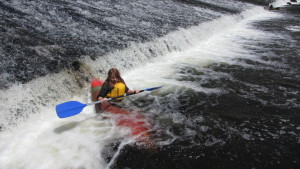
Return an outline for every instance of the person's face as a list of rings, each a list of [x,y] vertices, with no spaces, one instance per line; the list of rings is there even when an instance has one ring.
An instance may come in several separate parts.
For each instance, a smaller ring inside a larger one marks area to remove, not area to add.
[[[114,76],[112,76],[111,79],[110,79],[113,84],[117,83],[118,81],[118,79]]]

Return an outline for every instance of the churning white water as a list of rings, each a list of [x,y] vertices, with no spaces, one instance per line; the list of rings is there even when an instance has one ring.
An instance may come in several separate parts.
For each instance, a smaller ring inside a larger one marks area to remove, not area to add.
[[[16,84],[9,89],[1,92],[1,101],[0,106],[1,110],[0,119],[4,129],[0,134],[0,169],[60,169],[73,168],[96,169],[110,167],[112,163],[107,163],[101,153],[105,147],[116,140],[122,140],[119,149],[120,150],[124,144],[131,143],[132,139],[124,137],[128,134],[128,130],[117,126],[112,119],[104,118],[110,114],[96,115],[92,106],[88,106],[78,115],[63,119],[57,117],[55,111],[55,104],[71,100],[75,100],[85,103],[91,102],[89,84],[77,80],[84,76],[105,78],[105,72],[111,67],[116,67],[120,69],[127,83],[130,88],[139,89],[164,85],[160,92],[185,88],[208,93],[215,93],[224,92],[220,89],[209,89],[192,82],[183,82],[176,79],[185,75],[179,72],[181,67],[190,66],[208,72],[204,76],[203,80],[225,76],[232,78],[225,74],[215,74],[205,67],[213,63],[226,64],[236,63],[236,58],[247,57],[255,60],[255,56],[242,48],[240,44],[246,44],[248,39],[267,39],[273,35],[254,29],[247,24],[257,20],[261,20],[280,16],[277,14],[268,12],[260,8],[255,8],[238,15],[221,17],[220,19],[193,27],[173,32],[165,36],[143,44],[135,44],[124,50],[111,53],[94,61],[87,59],[82,59],[81,75],[67,70],[34,80],[26,84]],[[158,54],[156,58],[148,58],[149,49]],[[169,46],[176,48],[176,52],[169,53]],[[139,95],[129,97],[142,97],[149,94],[145,92]],[[99,68],[105,71],[101,74],[98,72]],[[170,140],[163,143],[169,144]]]

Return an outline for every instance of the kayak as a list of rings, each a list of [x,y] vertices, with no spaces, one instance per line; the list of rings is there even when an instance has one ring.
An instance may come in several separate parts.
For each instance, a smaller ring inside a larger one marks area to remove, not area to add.
[[[104,112],[114,114],[114,121],[115,119],[117,125],[121,127],[125,127],[130,129],[130,135],[134,137],[137,143],[146,144],[144,145],[148,146],[152,145],[150,138],[150,133],[149,133],[151,128],[150,124],[145,116],[138,112],[132,112],[130,111],[113,104],[114,103],[111,104],[107,102],[103,102],[103,103],[95,105],[95,109],[97,113],[101,113]],[[93,101],[97,101],[97,96],[100,90],[103,83],[101,80],[97,79],[92,79],[91,86],[91,93],[92,99]]]

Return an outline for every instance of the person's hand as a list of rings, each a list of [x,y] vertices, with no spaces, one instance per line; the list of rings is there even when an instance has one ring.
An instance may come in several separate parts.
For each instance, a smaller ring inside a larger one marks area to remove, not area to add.
[[[106,98],[98,97],[98,100],[102,100],[105,101],[109,99]]]
[[[130,90],[132,89],[128,90],[127,94],[131,94],[130,95],[139,93],[141,91],[139,90]]]

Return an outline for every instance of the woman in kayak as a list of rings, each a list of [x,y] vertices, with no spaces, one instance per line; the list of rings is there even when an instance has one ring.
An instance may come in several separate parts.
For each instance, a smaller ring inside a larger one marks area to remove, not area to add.
[[[151,139],[149,131],[151,131],[151,126],[146,117],[139,113],[133,112],[129,110],[123,108],[123,106],[118,102],[121,102],[123,98],[119,98],[117,99],[113,99],[113,103],[111,100],[110,102],[106,101],[102,102],[98,107],[95,108],[97,113],[101,112],[105,112],[116,115],[113,119],[115,120],[117,126],[125,127],[130,130],[129,136],[131,135],[140,145],[144,145],[148,148],[154,145]],[[106,100],[113,97],[121,96],[125,94],[131,94],[143,92],[139,90],[131,90],[127,87],[125,82],[121,76],[119,71],[115,68],[111,68],[108,72],[107,78],[102,85],[102,87],[97,97],[98,100]]]
[[[111,68],[108,72],[107,78],[104,82],[100,91],[97,97],[99,101],[100,100],[107,100],[108,98],[120,96],[125,94],[130,94],[135,93],[135,94],[139,93],[139,90],[131,90],[127,87],[125,82],[121,76],[119,70],[115,68]],[[121,102],[123,98],[119,98],[114,101],[116,102]]]

